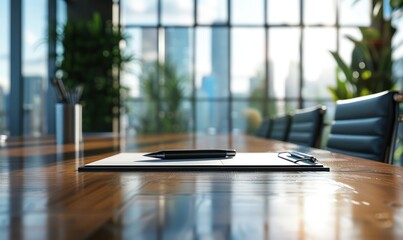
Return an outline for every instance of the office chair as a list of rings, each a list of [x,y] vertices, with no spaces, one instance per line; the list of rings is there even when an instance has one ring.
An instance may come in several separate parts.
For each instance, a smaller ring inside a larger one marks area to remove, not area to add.
[[[357,98],[337,101],[334,120],[332,124],[329,138],[327,144],[327,149],[332,151],[359,157],[377,161],[391,163],[392,161],[394,145],[397,130],[399,109],[398,102],[401,101],[401,95],[395,91],[386,91],[379,93]]]
[[[270,134],[268,138],[283,141],[287,141],[287,139],[289,131],[291,119],[291,116],[289,115],[285,115],[283,116],[279,116],[272,119],[272,125]]]
[[[292,118],[290,130],[287,141],[293,143],[300,145],[311,147],[319,147],[320,143],[320,138],[323,126],[323,121],[324,115],[326,111],[326,107],[322,106],[318,106],[316,107],[296,110]]]
[[[256,130],[254,135],[259,137],[266,138],[270,135],[272,122],[271,123],[271,119],[267,118],[263,119],[257,130]]]

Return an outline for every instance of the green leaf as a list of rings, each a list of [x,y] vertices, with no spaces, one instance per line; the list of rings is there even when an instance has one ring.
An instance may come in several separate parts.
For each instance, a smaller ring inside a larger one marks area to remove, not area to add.
[[[359,95],[360,93],[360,96],[364,96],[372,94],[374,92],[372,92],[366,88],[364,88],[360,91]]]
[[[353,78],[352,71],[347,65],[337,52],[330,51],[330,52],[337,63],[339,68],[341,69],[345,76],[347,81],[351,83],[354,83],[355,81]]]
[[[339,98],[337,94],[337,89],[333,87],[329,86],[327,87],[331,94],[334,101],[337,101]]]
[[[355,46],[355,51],[358,50],[360,51],[360,55],[365,59],[360,60],[365,62],[368,68],[373,69],[373,63],[370,50],[369,48],[364,42],[358,41],[352,37],[347,35],[346,38],[353,42]],[[353,52],[354,54],[354,51]]]
[[[363,80],[367,80],[372,77],[372,72],[370,70],[366,70],[361,73],[361,77]]]
[[[382,76],[386,74],[391,72],[392,64],[392,49],[390,48],[383,48],[381,52],[381,56],[379,60],[379,68],[377,76]]]
[[[338,78],[336,78],[336,87],[329,86],[327,87],[331,94],[334,100],[335,101],[341,99],[347,99],[352,97],[352,94],[348,87],[349,83]],[[338,69],[335,71],[340,71],[340,69]]]
[[[359,27],[359,29],[363,38],[364,41],[379,39],[381,36],[380,32],[376,29],[372,27]]]
[[[390,6],[393,8],[403,8],[403,0],[390,0]]]

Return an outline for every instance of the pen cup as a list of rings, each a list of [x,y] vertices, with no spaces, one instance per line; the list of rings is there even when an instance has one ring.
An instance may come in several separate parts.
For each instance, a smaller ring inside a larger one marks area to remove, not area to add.
[[[79,104],[67,104],[57,103],[56,106],[55,116],[56,120],[56,144],[75,143],[80,143],[82,140],[82,106]]]

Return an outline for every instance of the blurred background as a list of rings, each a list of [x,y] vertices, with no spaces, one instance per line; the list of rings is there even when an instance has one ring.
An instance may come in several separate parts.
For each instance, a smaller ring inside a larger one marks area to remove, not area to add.
[[[402,1],[377,0],[88,0],[1,0],[0,5],[0,27],[3,33],[0,39],[0,134],[8,136],[39,136],[54,134],[54,106],[57,101],[50,79],[61,77],[69,88],[84,84],[83,101],[84,132],[119,132],[127,135],[181,132],[230,133],[253,133],[262,118],[284,114],[294,110],[320,104],[327,105],[327,122],[331,122],[334,100],[368,94],[391,88],[399,90],[403,88],[403,19]],[[353,71],[357,86],[351,86],[346,79],[341,63],[348,65]],[[366,85],[370,81],[387,81],[383,86],[372,88]],[[382,70],[381,79],[372,78]],[[356,91],[359,83],[365,83],[360,91]],[[371,51],[366,56],[362,46]],[[381,70],[376,68],[377,64],[384,66]]]

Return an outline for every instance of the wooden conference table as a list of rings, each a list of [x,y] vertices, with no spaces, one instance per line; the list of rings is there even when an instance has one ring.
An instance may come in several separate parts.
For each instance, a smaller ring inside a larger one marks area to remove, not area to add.
[[[0,239],[196,239],[403,239],[403,168],[315,149],[311,149],[321,162],[330,167],[330,172],[148,172],[78,172],[77,167],[119,152],[145,152],[173,148],[235,148],[239,152],[276,152],[299,148],[292,144],[266,140],[244,135],[217,136],[205,135],[182,135],[145,136],[140,138],[128,137],[98,136],[86,137],[82,144],[55,145],[53,138],[25,139],[10,139],[0,146]]]

